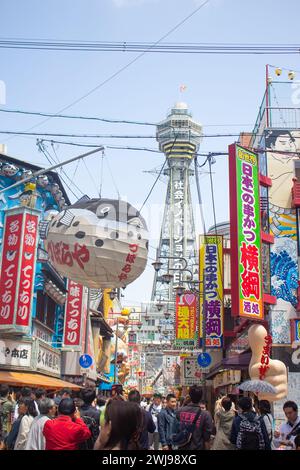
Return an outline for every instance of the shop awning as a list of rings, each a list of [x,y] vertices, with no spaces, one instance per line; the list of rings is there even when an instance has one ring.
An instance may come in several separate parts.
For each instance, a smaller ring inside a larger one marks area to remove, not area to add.
[[[73,390],[79,390],[83,388],[70,382],[66,381],[53,377],[45,376],[41,374],[35,373],[15,372],[5,371],[1,370],[0,373],[0,383],[4,383],[11,386],[20,386],[39,387],[51,390],[58,390],[64,388],[69,388]]]
[[[214,366],[212,370],[207,374],[206,378],[208,379],[212,379],[216,374],[222,370],[228,369],[243,370],[248,369],[252,354],[251,352],[247,352],[232,357],[226,358],[225,358],[220,362]]]

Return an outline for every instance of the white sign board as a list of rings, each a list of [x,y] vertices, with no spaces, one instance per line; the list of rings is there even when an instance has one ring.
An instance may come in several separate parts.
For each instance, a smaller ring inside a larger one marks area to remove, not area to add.
[[[61,368],[61,361],[60,352],[55,350],[52,348],[45,346],[38,342],[37,347],[37,356],[36,369],[42,372],[47,372],[52,375],[60,376]]]
[[[32,343],[19,341],[13,341],[5,339],[0,341],[0,367],[7,368],[15,367],[26,368],[31,368],[32,350]]]
[[[182,385],[189,385],[200,384],[201,382],[202,373],[201,369],[198,364],[197,359],[197,357],[188,357],[183,359],[182,370]]]

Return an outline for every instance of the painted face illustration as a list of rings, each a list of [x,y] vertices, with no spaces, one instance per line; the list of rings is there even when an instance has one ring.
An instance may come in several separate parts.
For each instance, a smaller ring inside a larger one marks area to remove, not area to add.
[[[91,199],[69,207],[52,218],[49,224],[45,245],[51,261],[54,266],[62,275],[91,288],[123,287],[132,282],[144,271],[146,265],[148,248],[148,234],[145,220],[141,217],[136,209],[128,203],[123,201],[106,199]]]

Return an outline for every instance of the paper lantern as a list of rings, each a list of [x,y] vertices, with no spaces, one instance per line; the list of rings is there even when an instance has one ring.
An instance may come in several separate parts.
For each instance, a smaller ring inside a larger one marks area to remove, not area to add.
[[[92,199],[87,201],[80,201],[54,216],[49,223],[45,241],[45,247],[49,255],[50,261],[60,274],[74,281],[91,288],[114,288],[123,287],[137,279],[144,270],[147,262],[148,244],[148,235],[146,223],[135,208],[128,203],[123,201],[106,199]]]
[[[291,71],[289,71],[288,74],[288,78],[289,80],[293,80],[295,77],[295,72]]]
[[[282,69],[278,67],[279,68],[275,68],[275,74],[278,76],[280,76],[282,72]]]

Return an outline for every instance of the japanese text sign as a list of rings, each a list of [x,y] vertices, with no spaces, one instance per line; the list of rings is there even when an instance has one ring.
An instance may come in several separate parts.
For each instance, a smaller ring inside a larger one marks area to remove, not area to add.
[[[261,255],[260,216],[258,161],[257,155],[233,143],[229,148],[230,199],[230,223],[231,245],[231,279],[232,315],[246,317],[254,319],[263,319],[263,301]]]
[[[211,348],[221,348],[223,343],[224,314],[223,299],[223,237],[216,235],[200,235],[199,269],[200,291],[199,304],[200,302],[200,338],[203,338],[203,332],[204,312],[205,314],[205,320],[206,328],[205,332],[206,342],[206,347]]]
[[[197,340],[197,325],[196,321],[197,315],[197,302],[196,297],[194,294],[186,292],[184,295],[176,297],[176,314],[175,318],[176,328],[175,342],[176,346],[191,347],[196,346]]]
[[[64,348],[68,347],[67,348],[75,350],[81,350],[82,321],[83,303],[83,286],[69,279],[68,284],[68,291],[65,309],[65,316],[64,329],[63,342]]]
[[[5,219],[5,223],[2,252],[2,259],[0,276],[1,280],[0,287],[0,329],[4,330],[6,329],[19,330],[25,333],[29,332],[31,321],[31,317],[32,295],[34,279],[37,239],[38,235],[38,211],[32,210],[29,211],[25,208],[15,208],[7,211]]]

